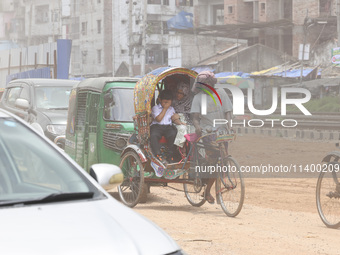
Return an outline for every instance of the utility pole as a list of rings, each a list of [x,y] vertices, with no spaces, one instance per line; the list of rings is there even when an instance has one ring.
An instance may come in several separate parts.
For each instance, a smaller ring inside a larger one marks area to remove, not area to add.
[[[31,45],[31,41],[32,27],[32,15],[33,17],[32,10],[32,2],[30,2],[30,6],[29,17],[29,21],[28,36],[28,41],[27,43],[29,47]]]
[[[132,16],[133,0],[129,0],[129,25],[128,29],[129,37],[129,77],[132,77],[133,75],[133,68],[132,70],[133,62],[133,50],[132,39],[133,41],[132,34]]]
[[[308,33],[308,29],[310,25],[308,25],[308,10],[307,8],[307,13],[304,21],[303,28],[303,43],[302,50],[301,63],[300,80],[300,86],[302,85],[303,73],[304,63],[305,47],[307,37]]]
[[[141,75],[144,76],[145,74],[146,56],[146,30],[147,12],[147,0],[143,0],[142,5],[143,3],[142,9],[143,7],[142,24],[142,42],[141,59]]]

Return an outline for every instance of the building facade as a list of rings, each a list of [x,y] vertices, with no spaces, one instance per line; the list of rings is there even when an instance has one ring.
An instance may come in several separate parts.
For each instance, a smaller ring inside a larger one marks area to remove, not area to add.
[[[72,76],[94,77],[99,76],[133,76],[142,74],[143,69],[147,72],[159,66],[173,65],[192,66],[226,48],[230,47],[230,42],[238,44],[241,40],[250,46],[259,43],[293,56],[298,57],[301,44],[309,45],[310,53],[334,37],[336,33],[334,29],[334,18],[336,26],[336,0],[175,0],[129,0],[123,1],[101,0],[51,0],[47,2],[42,2],[38,0],[9,0],[0,2],[0,19],[3,24],[0,28],[0,40],[9,40],[23,47],[54,42],[58,39],[72,39],[71,65],[70,72]],[[185,16],[188,20],[192,18],[193,28],[187,29],[185,34],[179,31],[169,30],[167,21],[184,12],[192,15]],[[210,36],[216,31],[220,33],[216,36]]]
[[[299,57],[299,49],[303,43],[308,44],[315,47],[324,41],[330,39],[329,33],[334,34],[335,27],[329,22],[335,19],[336,13],[336,0],[311,0],[307,1],[303,0],[224,0],[224,24],[240,24],[263,23],[268,23],[267,27],[253,29],[251,32],[240,32],[239,37],[249,40],[249,44],[261,43],[265,45],[287,53],[295,57]],[[292,24],[278,22],[280,20],[289,20]]]

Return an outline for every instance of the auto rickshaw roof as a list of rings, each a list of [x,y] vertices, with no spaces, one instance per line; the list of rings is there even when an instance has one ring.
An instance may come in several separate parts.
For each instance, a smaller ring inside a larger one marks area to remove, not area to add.
[[[95,78],[89,78],[80,82],[76,87],[81,90],[90,90],[100,92],[102,92],[104,88],[107,83],[116,82],[124,82],[133,83],[135,84],[140,78],[120,77],[99,77]]]
[[[196,78],[197,72],[186,68],[178,67],[161,67],[152,71],[141,78],[137,83],[134,90],[134,101],[135,113],[137,114],[146,112],[151,113],[151,101],[154,95],[155,90],[160,81],[167,77],[172,75],[179,74],[186,75],[194,79]]]

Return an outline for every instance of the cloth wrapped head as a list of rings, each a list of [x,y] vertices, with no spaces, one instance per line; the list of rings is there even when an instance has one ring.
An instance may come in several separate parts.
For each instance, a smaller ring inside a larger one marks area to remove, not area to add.
[[[195,94],[199,92],[200,90],[196,88],[202,88],[206,87],[202,84],[206,84],[211,86],[214,87],[217,82],[217,80],[213,72],[209,71],[203,71],[199,73],[195,80],[194,84],[192,88],[192,92],[196,93]]]

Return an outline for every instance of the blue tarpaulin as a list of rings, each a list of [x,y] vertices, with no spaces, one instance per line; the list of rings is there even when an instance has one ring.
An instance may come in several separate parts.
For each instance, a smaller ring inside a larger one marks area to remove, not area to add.
[[[301,69],[293,69],[295,70],[284,71],[272,74],[275,76],[286,77],[296,78],[301,76]],[[306,68],[308,69],[303,69],[303,74],[302,76],[304,77],[310,74],[314,69],[310,68]],[[319,70],[318,75],[321,75],[321,73]]]
[[[209,71],[213,72],[216,70],[214,69],[209,66],[199,66],[191,68],[191,70],[196,71],[198,73],[199,73],[203,71]]]
[[[9,75],[6,76],[6,84],[8,84],[11,80],[16,79],[36,78],[51,78],[50,67],[43,67],[45,68],[41,68],[27,71],[19,73],[17,73]]]
[[[223,72],[215,74],[215,77],[219,78],[220,77],[236,76],[238,76],[244,78],[248,78],[250,77],[249,73],[237,72]]]
[[[175,16],[167,21],[167,25],[169,30],[172,29],[184,29],[193,28],[193,15],[194,14],[183,11],[181,11]]]
[[[72,41],[67,39],[58,39],[57,42],[57,79],[68,79],[69,77],[69,70],[71,53]],[[6,84],[15,78],[19,79],[26,78],[52,78],[50,70],[51,70],[51,67],[47,67],[43,68],[35,69],[19,73],[18,73],[7,75],[6,80]]]
[[[87,79],[84,77],[70,77],[69,80],[74,80],[81,81]]]
[[[168,70],[166,69],[174,68],[172,67],[169,66],[165,67],[160,67],[148,73],[149,76],[151,74],[157,76],[162,73],[162,72]]]
[[[70,58],[71,56],[72,41],[67,39],[58,39],[57,42],[57,79],[68,79],[69,75]]]

